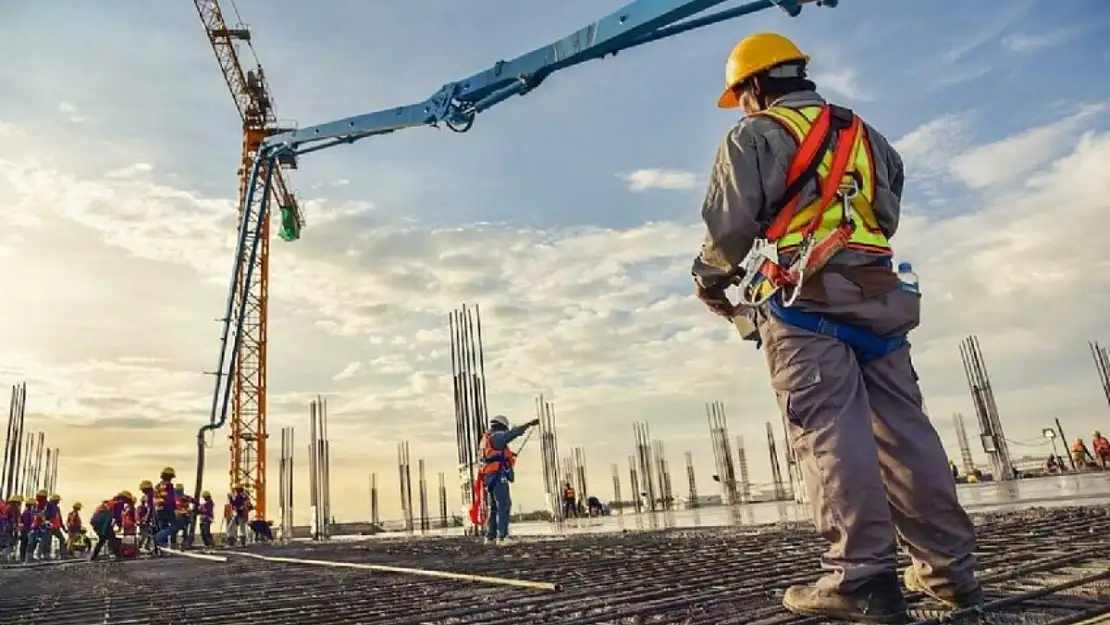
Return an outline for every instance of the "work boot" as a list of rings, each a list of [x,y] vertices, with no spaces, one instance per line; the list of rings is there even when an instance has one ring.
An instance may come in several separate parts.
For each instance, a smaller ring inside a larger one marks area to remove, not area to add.
[[[896,573],[892,572],[869,580],[851,593],[842,593],[836,590],[821,588],[815,585],[792,586],[787,589],[783,598],[784,607],[795,614],[864,623],[874,623],[884,625],[901,625],[909,622],[906,603],[901,591]]]
[[[951,608],[957,610],[968,609],[980,607],[985,603],[981,587],[976,583],[974,588],[962,591],[948,590],[938,592],[928,587],[921,579],[916,568],[912,565],[905,570],[903,577],[903,582],[907,590],[911,592],[918,592]]]
[[[510,546],[516,544],[514,539],[510,537],[504,537],[497,539],[497,546]]]

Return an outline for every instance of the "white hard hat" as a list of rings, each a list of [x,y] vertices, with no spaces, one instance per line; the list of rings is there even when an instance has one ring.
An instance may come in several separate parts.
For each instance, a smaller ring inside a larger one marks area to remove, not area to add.
[[[509,422],[508,418],[504,415],[498,414],[491,418],[490,423],[491,425],[498,424],[505,428],[509,428]]]

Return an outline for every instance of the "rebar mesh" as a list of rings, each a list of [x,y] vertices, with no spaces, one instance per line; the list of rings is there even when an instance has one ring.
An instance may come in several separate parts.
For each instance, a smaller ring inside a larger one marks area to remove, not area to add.
[[[228,565],[169,557],[116,562],[15,565],[0,569],[0,623],[69,625],[150,623],[154,625],[297,624],[312,621],[339,624],[442,625],[556,623],[561,625],[636,624],[739,624],[784,625],[817,624],[822,620],[789,615],[779,606],[782,592],[788,585],[814,580],[821,544],[810,528],[781,525],[758,527],[661,531],[527,540],[510,547],[485,546],[468,537],[410,540],[379,539],[355,543],[299,544],[252,549],[253,553],[336,561],[380,564],[560,583],[564,590],[556,593],[364,571],[267,562],[232,556]],[[1110,565],[1105,552],[1110,524],[1110,506],[1048,510],[1036,509],[980,517],[980,575],[990,601],[984,620],[994,625],[1064,625],[1110,611]],[[919,603],[914,616],[926,622],[941,616]]]

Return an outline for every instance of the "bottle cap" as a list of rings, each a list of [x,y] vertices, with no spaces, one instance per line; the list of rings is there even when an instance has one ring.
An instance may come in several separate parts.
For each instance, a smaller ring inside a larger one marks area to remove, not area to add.
[[[913,271],[911,263],[907,262],[902,262],[898,264],[897,271],[900,273],[909,273]]]

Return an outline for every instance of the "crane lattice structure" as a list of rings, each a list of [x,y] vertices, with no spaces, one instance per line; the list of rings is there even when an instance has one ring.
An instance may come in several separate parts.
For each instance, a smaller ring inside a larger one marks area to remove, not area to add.
[[[218,0],[193,0],[242,121],[242,152],[238,171],[240,234],[227,319],[238,318],[236,347],[227,372],[220,370],[215,375],[231,379],[217,381],[217,391],[229,381],[233,392],[231,404],[229,485],[243,484],[260,515],[266,515],[267,407],[267,370],[269,251],[269,212],[261,209],[274,195],[278,199],[281,219],[279,236],[286,241],[296,240],[304,223],[297,200],[287,181],[285,171],[296,168],[296,154],[286,153],[277,159],[259,158],[262,143],[267,137],[288,132],[290,128],[280,128],[263,69],[253,49],[250,30],[244,25],[233,0],[229,3],[235,17],[235,25],[230,28]],[[252,172],[261,171],[271,182],[262,193],[251,193]],[[253,62],[253,69],[244,69],[244,62]],[[216,425],[215,405],[211,424]]]
[[[300,155],[407,128],[443,126],[460,133],[470,130],[478,114],[512,97],[529,93],[555,72],[625,50],[777,6],[792,18],[800,14],[805,3],[834,8],[840,0],[755,0],[710,12],[731,0],[636,0],[563,38],[458,81],[447,83],[423,102],[360,115],[300,129],[278,130],[269,96],[259,67],[253,90],[234,53],[236,41],[250,42],[246,29],[228,30],[215,0],[194,0],[242,112],[250,109],[240,103],[240,92],[263,114],[249,126],[244,112],[244,165],[250,163],[250,173],[240,192],[240,221],[233,278],[230,285],[210,421],[198,431],[198,468],[203,469],[206,433],[224,426],[231,397],[236,397],[232,418],[233,427],[242,427],[241,434],[232,433],[233,455],[238,453],[234,441],[255,454],[253,482],[258,500],[265,502],[265,304],[268,250],[267,221],[275,189],[284,227],[288,222],[293,240],[299,236],[301,220],[295,200],[285,185],[281,169],[295,166]],[[198,470],[196,496],[200,495],[203,471]]]

